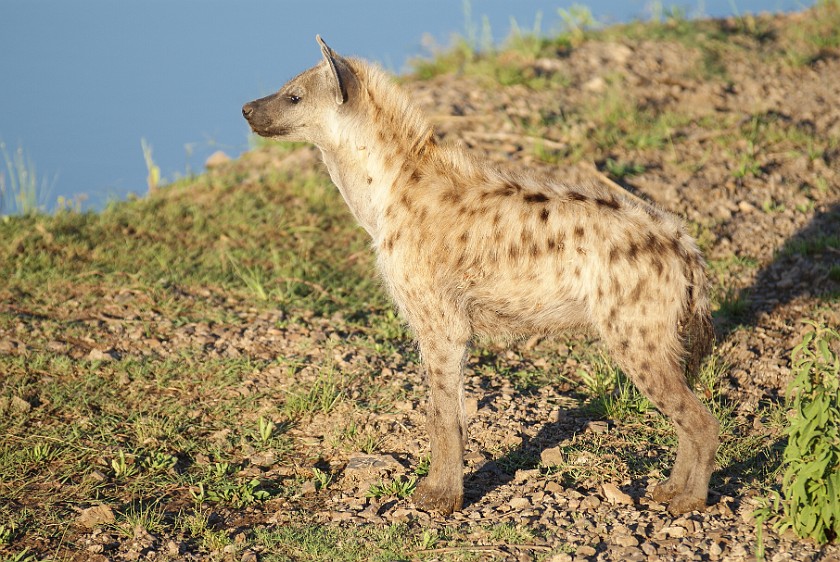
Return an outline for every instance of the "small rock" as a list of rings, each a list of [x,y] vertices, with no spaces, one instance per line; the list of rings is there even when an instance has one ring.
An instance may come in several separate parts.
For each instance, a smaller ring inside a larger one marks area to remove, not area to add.
[[[750,203],[746,201],[740,201],[738,204],[738,210],[743,213],[746,214],[754,212],[756,209],[756,207]]]
[[[317,491],[316,485],[313,480],[308,480],[302,484],[301,489],[301,495],[314,495]]]
[[[590,557],[596,555],[597,551],[594,547],[587,545],[583,545],[577,548],[576,553],[579,556]]]
[[[619,546],[626,547],[636,547],[639,545],[639,541],[633,535],[619,534],[621,535],[613,536],[611,540],[613,543]]]
[[[682,538],[687,535],[687,531],[684,527],[676,526],[666,526],[659,530],[656,534],[657,537],[668,538]]]
[[[718,542],[715,541],[710,544],[708,548],[708,552],[709,556],[715,558],[719,558],[722,554],[723,550]]]
[[[401,508],[394,510],[391,514],[391,518],[399,522],[410,521],[417,519],[417,511],[412,509]]]
[[[344,471],[345,476],[361,479],[365,479],[372,475],[377,475],[390,470],[403,470],[402,466],[392,455],[381,455],[363,454],[359,453],[350,456]]]
[[[583,89],[590,92],[596,93],[603,92],[606,88],[607,84],[603,77],[597,76],[589,80],[583,84]]]
[[[251,550],[244,550],[240,562],[258,562],[258,558],[256,553]]]
[[[580,503],[580,508],[587,510],[595,510],[600,506],[601,502],[597,496],[593,495],[589,495],[584,498]]]
[[[585,432],[591,432],[601,434],[605,434],[609,432],[609,422],[601,420],[596,420],[594,421],[589,421],[586,425],[584,429]]]
[[[227,154],[220,150],[213,153],[209,156],[205,162],[205,168],[210,169],[215,168],[231,161],[231,158]]]
[[[544,449],[541,453],[540,458],[544,467],[561,465],[564,461],[564,456],[560,448],[561,447],[553,447],[548,449]]]
[[[182,548],[181,544],[171,540],[166,543],[166,550],[169,555],[175,556],[181,554]]]
[[[77,524],[87,528],[92,529],[99,525],[108,524],[115,522],[115,515],[112,509],[106,505],[98,505],[82,510],[76,520]]]
[[[544,488],[545,492],[553,494],[558,494],[564,491],[564,487],[557,482],[553,481],[549,481]]]
[[[570,554],[566,553],[557,553],[546,559],[546,562],[572,562],[573,558]]]
[[[276,461],[276,454],[272,449],[267,451],[254,453],[248,458],[251,464],[262,468],[266,468],[270,467],[274,465]]]
[[[510,507],[515,510],[521,510],[530,507],[530,501],[526,498],[512,498],[509,503]]]
[[[113,350],[109,349],[103,351],[95,348],[90,350],[90,351],[86,357],[87,360],[92,361],[99,361],[106,362],[111,361],[117,358],[117,354]]]
[[[31,404],[27,401],[17,396],[13,396],[9,402],[8,408],[11,413],[21,414],[25,414],[30,412],[32,408]]]
[[[466,412],[468,416],[475,416],[477,413],[479,408],[478,405],[478,399],[474,397],[469,397],[465,399],[465,406]]]
[[[622,491],[616,486],[610,483],[603,483],[602,488],[603,494],[606,500],[613,504],[618,504],[633,505],[633,501],[632,497]]]

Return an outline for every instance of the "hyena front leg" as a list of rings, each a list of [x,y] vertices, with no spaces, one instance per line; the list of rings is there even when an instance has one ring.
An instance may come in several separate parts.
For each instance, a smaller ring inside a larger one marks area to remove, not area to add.
[[[463,459],[467,430],[462,373],[467,344],[466,339],[452,339],[445,335],[423,333],[418,335],[422,358],[426,368],[429,388],[429,398],[427,412],[427,424],[431,448],[431,459],[428,476],[421,482],[413,496],[415,505],[421,509],[449,514],[463,506]]]

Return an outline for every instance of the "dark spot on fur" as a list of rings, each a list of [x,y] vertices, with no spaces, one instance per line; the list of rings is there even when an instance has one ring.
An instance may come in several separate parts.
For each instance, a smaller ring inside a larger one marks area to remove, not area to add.
[[[574,269],[574,273],[573,271],[575,277],[578,278],[581,276],[581,270],[580,266],[576,266]]]
[[[640,364],[640,368],[644,371],[650,371],[651,367],[651,365],[649,361],[642,361]]]
[[[629,340],[625,339],[620,342],[619,347],[619,348],[622,352],[626,352],[629,348],[630,345]]]
[[[610,199],[600,198],[595,199],[595,203],[600,207],[609,209],[616,210],[620,208],[620,203],[613,197],[608,198]]]
[[[457,204],[461,199],[461,193],[460,193],[453,189],[449,189],[440,194],[440,199],[442,203]]]
[[[549,199],[547,196],[541,193],[528,193],[530,194],[525,194],[523,198],[525,202],[532,203],[546,203]]]
[[[583,227],[579,225],[574,228],[573,234],[576,239],[580,239],[584,237],[585,231]]]
[[[507,185],[497,189],[493,192],[496,196],[507,197],[512,196],[516,192],[514,188],[509,185]]]
[[[408,194],[404,192],[400,197],[400,201],[407,210],[411,211],[413,207],[413,203],[411,199],[408,195]]]
[[[575,191],[569,191],[568,194],[569,200],[573,201],[582,202],[586,202],[590,199],[587,196]]]
[[[586,254],[586,253],[585,249],[581,247],[577,247],[576,250],[579,255],[585,256]]]
[[[537,244],[536,243],[532,243],[530,247],[530,252],[531,256],[535,258],[539,256],[541,252]]]
[[[373,179],[372,177],[368,176],[366,180],[367,184],[370,185],[372,183]]]
[[[639,301],[646,284],[644,280],[640,280],[636,285],[628,297],[628,298],[631,303],[635,303]]]
[[[638,255],[639,250],[639,246],[634,242],[631,242],[628,249],[628,257],[630,261],[632,261],[636,259]]]
[[[550,214],[550,212],[548,208],[543,208],[540,213],[540,219],[543,223],[547,222]]]
[[[508,249],[508,255],[512,261],[518,259],[520,252],[520,247],[513,243],[511,243]]]
[[[653,259],[652,264],[657,273],[657,275],[661,277],[664,271],[664,265],[661,259],[657,257]]]
[[[619,250],[615,247],[611,247],[609,254],[609,263],[612,264],[617,261],[618,258],[620,254]]]

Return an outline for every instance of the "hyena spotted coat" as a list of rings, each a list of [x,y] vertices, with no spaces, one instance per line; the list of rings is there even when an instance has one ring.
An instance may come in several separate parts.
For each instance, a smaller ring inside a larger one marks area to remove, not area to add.
[[[328,172],[359,223],[370,235],[383,281],[417,339],[431,391],[426,416],[431,445],[430,471],[413,496],[418,507],[448,513],[463,507],[463,454],[467,431],[462,374],[468,344],[477,336],[512,339],[534,334],[550,334],[576,327],[593,328],[634,383],[675,425],[679,441],[676,461],[669,479],[657,486],[652,495],[676,513],[704,508],[718,440],[718,422],[688,388],[686,372],[695,374],[713,339],[704,262],[697,247],[675,217],[628,196],[594,185],[565,185],[549,178],[506,170],[474,157],[458,145],[438,143],[429,123],[385,73],[367,62],[338,56],[318,37],[324,61],[287,82],[276,94],[245,104],[243,114],[255,132],[268,138],[313,142],[321,149]]]

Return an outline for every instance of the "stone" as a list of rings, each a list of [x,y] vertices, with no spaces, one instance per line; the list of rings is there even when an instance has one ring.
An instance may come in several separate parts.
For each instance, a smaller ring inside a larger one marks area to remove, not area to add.
[[[208,169],[212,169],[218,167],[231,161],[231,158],[227,154],[220,150],[218,150],[210,155],[205,162],[205,167]]]
[[[272,450],[261,452],[257,452],[253,454],[249,457],[249,460],[252,465],[257,466],[262,468],[266,468],[270,467],[275,464],[276,460],[276,453]]]
[[[544,489],[546,493],[554,494],[558,494],[564,492],[564,487],[556,481],[550,481],[546,484]]]
[[[587,545],[583,545],[577,548],[576,553],[579,556],[590,557],[596,555],[597,551],[594,547]]]
[[[468,416],[475,416],[479,409],[478,399],[474,397],[466,397],[465,400],[465,406],[466,412]]]
[[[106,505],[97,505],[82,510],[76,520],[77,524],[88,529],[92,529],[100,525],[113,523],[115,520],[115,515],[112,509]]]
[[[623,547],[636,547],[639,545],[639,541],[634,536],[625,534],[619,534],[611,538],[612,542],[617,545]]]
[[[86,359],[90,361],[95,361],[108,362],[113,360],[117,358],[116,354],[112,349],[102,350],[94,348],[87,354]]]
[[[551,448],[545,449],[540,453],[540,458],[542,465],[547,467],[560,465],[564,463],[564,456],[559,446]]]
[[[530,507],[530,501],[526,498],[517,497],[519,498],[514,498],[509,501],[510,507],[515,510],[521,510]]]
[[[580,508],[587,510],[596,510],[600,506],[601,502],[597,496],[593,495],[589,495],[584,498],[580,503]]]
[[[33,406],[27,401],[17,396],[13,396],[9,402],[8,407],[11,413],[21,414],[25,414],[30,412]]]
[[[602,489],[604,497],[607,501],[613,504],[633,505],[633,501],[632,497],[620,490],[618,487],[611,483],[602,483]]]
[[[350,456],[343,473],[345,478],[357,484],[360,491],[366,491],[370,484],[378,480],[397,475],[401,475],[406,472],[405,468],[391,455],[378,455],[357,453]]]

